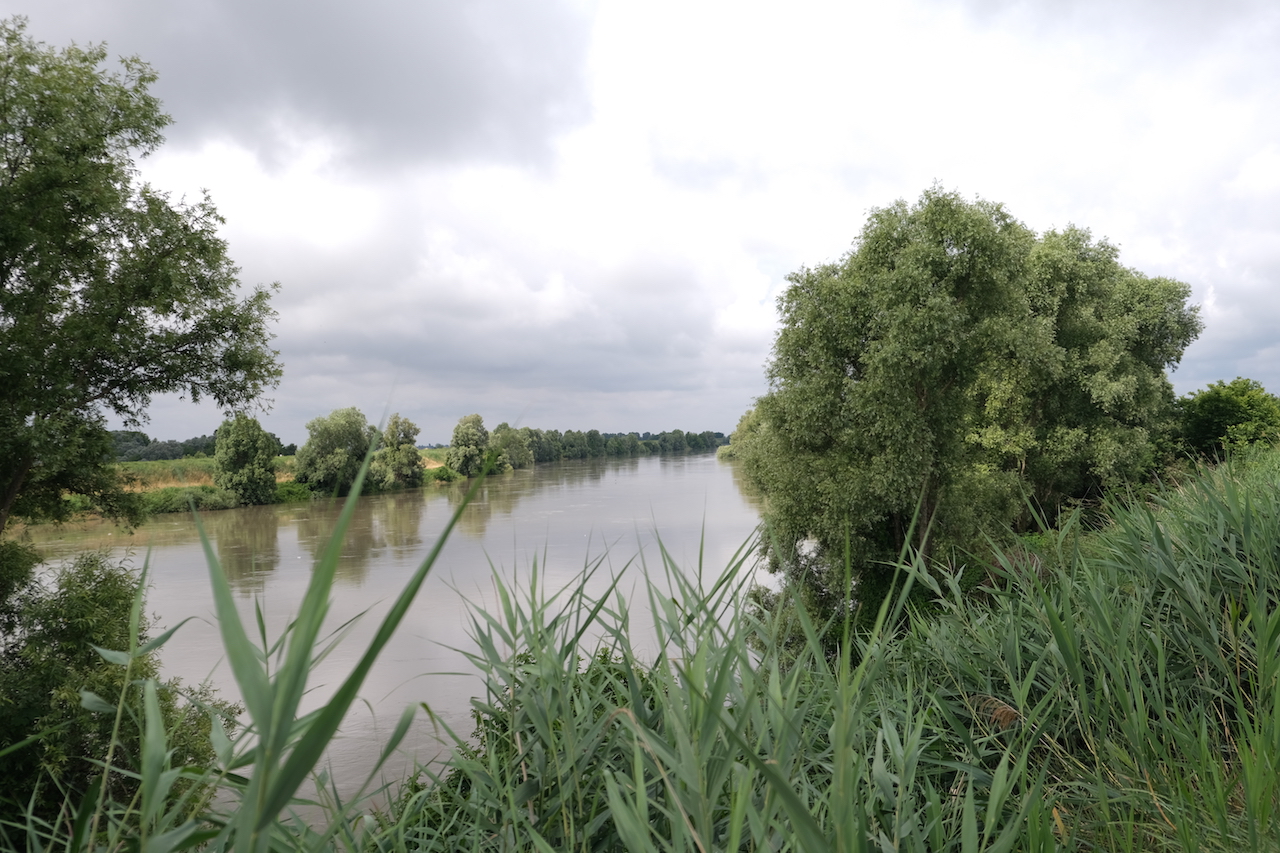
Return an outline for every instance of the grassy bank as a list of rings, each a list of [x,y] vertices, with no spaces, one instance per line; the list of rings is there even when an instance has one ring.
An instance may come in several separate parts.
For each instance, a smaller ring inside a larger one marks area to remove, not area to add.
[[[133,489],[141,491],[149,491],[165,488],[201,486],[212,486],[215,469],[215,459],[211,457],[197,457],[174,460],[142,461],[119,463],[120,470],[134,481]],[[275,458],[275,473],[277,483],[288,482],[293,479],[295,464],[293,456]]]
[[[906,559],[899,570],[937,598],[937,613],[913,620],[900,602],[886,602],[871,634],[846,638],[832,658],[804,613],[753,615],[744,600],[752,575],[748,554],[726,567],[651,565],[648,598],[660,651],[641,656],[628,602],[615,595],[588,597],[584,578],[559,593],[544,590],[536,575],[516,589],[497,579],[499,610],[472,613],[473,660],[486,679],[473,732],[454,733],[459,752],[445,769],[420,773],[382,813],[359,801],[338,805],[320,785],[330,821],[319,829],[288,818],[288,810],[357,691],[382,639],[376,639],[332,702],[316,715],[295,719],[332,581],[332,562],[323,560],[270,673],[242,625],[217,565],[210,567],[226,650],[248,710],[242,735],[215,739],[218,765],[183,772],[223,791],[222,799],[168,805],[165,732],[148,727],[142,800],[130,804],[74,800],[65,825],[9,828],[11,845],[34,836],[67,850],[87,847],[91,826],[108,846],[206,844],[210,849],[491,850],[1251,850],[1280,848],[1280,503],[1273,482],[1280,460],[1272,453],[1243,470],[1212,470],[1141,505],[1109,507],[1106,527],[1085,533],[1070,526],[984,566],[979,590],[962,595],[960,582]],[[393,629],[436,556],[432,553],[396,603],[378,638]],[[806,641],[783,650],[784,619],[794,620]],[[389,752],[404,733],[404,720],[387,739]]]

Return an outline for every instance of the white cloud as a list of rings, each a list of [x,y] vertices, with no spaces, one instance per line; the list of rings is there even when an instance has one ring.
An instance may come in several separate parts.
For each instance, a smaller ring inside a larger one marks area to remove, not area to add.
[[[763,367],[775,327],[774,300],[793,269],[840,258],[873,208],[916,196],[932,182],[999,202],[1036,230],[1080,224],[1120,245],[1126,265],[1190,282],[1209,326],[1174,378],[1180,390],[1244,373],[1280,390],[1274,352],[1280,309],[1273,292],[1280,269],[1280,50],[1280,14],[1267,3],[1082,2],[1049,6],[993,0],[881,3],[598,2],[503,20],[497,0],[437,21],[457,38],[430,56],[431,40],[413,40],[431,20],[412,3],[382,0],[351,17],[313,16],[295,32],[239,0],[217,0],[196,17],[122,1],[56,0],[58,24],[31,9],[33,31],[47,38],[109,38],[156,61],[169,107],[179,119],[174,143],[145,165],[155,185],[190,194],[207,186],[228,221],[226,233],[247,282],[281,280],[279,344],[287,370],[270,422],[285,439],[301,440],[305,420],[352,403],[374,416],[387,402],[424,426],[423,440],[442,441],[462,413],[559,428],[728,430],[764,386]],[[161,402],[150,429],[165,438],[211,430],[209,411]],[[172,39],[212,20],[208,43],[183,51]],[[270,43],[280,56],[245,60],[242,47]],[[327,68],[337,45],[355,58]]]

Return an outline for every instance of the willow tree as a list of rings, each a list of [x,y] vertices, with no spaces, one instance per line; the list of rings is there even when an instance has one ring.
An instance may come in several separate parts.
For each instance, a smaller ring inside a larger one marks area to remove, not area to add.
[[[275,459],[281,448],[277,438],[263,429],[257,419],[240,413],[222,423],[216,434],[214,484],[233,493],[241,505],[260,505],[274,502],[276,495]]]
[[[421,487],[424,477],[422,458],[415,444],[421,429],[415,424],[397,413],[391,416],[383,432],[380,445],[373,457],[370,470],[373,481],[382,489]]]
[[[772,560],[820,610],[835,612],[853,592],[853,603],[876,604],[886,591],[892,563],[905,545],[945,562],[1018,516],[1026,494],[1050,509],[1149,473],[1172,410],[1173,394],[1166,374],[1201,328],[1186,285],[1121,267],[1114,247],[1075,227],[1038,236],[998,205],[934,188],[913,205],[901,202],[873,212],[851,252],[838,262],[797,271],[779,300],[782,323],[767,370],[771,390],[759,400],[740,449],[748,476],[766,496]]]

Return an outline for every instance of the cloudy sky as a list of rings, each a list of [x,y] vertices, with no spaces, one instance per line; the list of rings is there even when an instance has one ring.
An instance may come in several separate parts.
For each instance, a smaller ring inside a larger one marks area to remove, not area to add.
[[[1038,232],[1074,222],[1119,245],[1127,266],[1189,282],[1207,327],[1172,378],[1179,393],[1243,374],[1280,389],[1280,3],[1242,0],[1148,0],[787,2],[424,0],[0,0],[0,12],[29,16],[29,33],[52,44],[107,42],[111,55],[139,54],[161,75],[154,88],[175,120],[164,148],[141,164],[146,180],[180,198],[207,188],[227,221],[225,236],[247,284],[278,281],[276,340],[286,372],[264,424],[287,442],[305,440],[308,419],[356,404],[375,421],[396,410],[420,424],[423,442],[444,442],[460,415],[558,429],[729,431],[764,386],[763,371],[776,326],[775,300],[791,270],[841,257],[873,208],[917,196],[932,184],[997,201]],[[164,397],[153,402],[149,435],[178,439],[213,431],[221,416],[210,408]]]

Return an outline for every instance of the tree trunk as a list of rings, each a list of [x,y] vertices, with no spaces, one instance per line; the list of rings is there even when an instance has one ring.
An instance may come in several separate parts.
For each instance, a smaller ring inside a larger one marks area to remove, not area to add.
[[[15,503],[28,474],[34,462],[34,456],[29,455],[19,460],[11,473],[9,480],[0,496],[0,535],[2,535],[9,519],[12,508]]]

